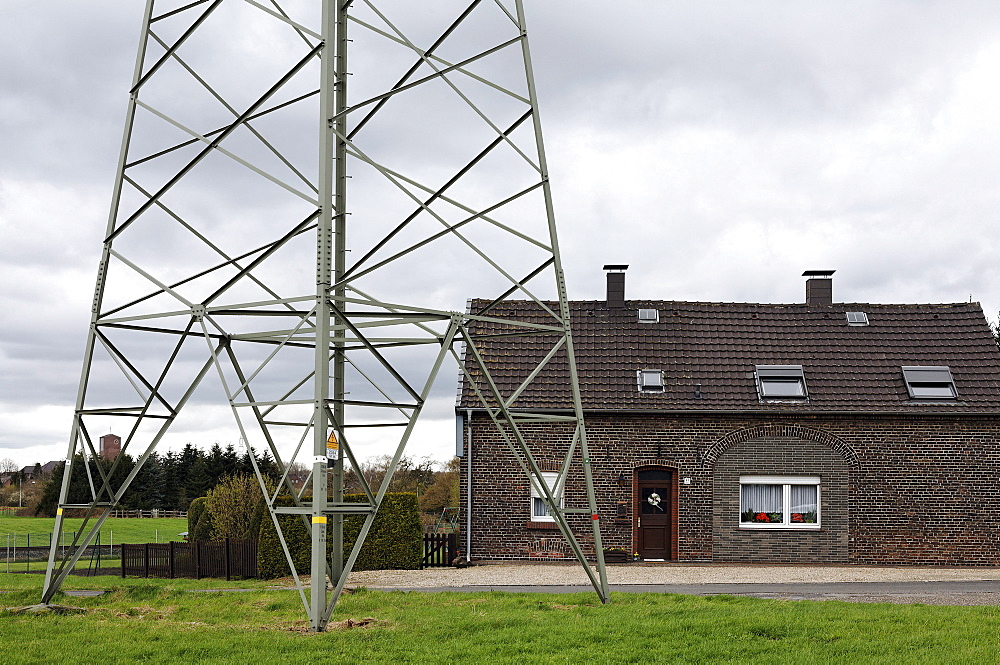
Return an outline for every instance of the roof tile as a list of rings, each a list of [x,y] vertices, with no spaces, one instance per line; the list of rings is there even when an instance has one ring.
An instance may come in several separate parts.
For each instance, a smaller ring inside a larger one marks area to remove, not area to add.
[[[774,410],[888,412],[913,409],[901,372],[902,365],[948,365],[952,370],[959,396],[958,403],[917,403],[920,412],[993,411],[1000,409],[1000,355],[979,305],[972,303],[933,305],[890,305],[847,303],[828,305],[627,301],[625,309],[609,311],[601,301],[574,301],[570,306],[582,400],[587,409],[632,410],[636,409],[769,411]],[[498,322],[478,322],[471,329],[502,393],[507,396],[524,381],[556,341],[552,335],[480,337],[512,329]],[[802,364],[809,389],[809,400],[761,403],[754,382],[755,364]],[[541,409],[569,408],[571,402],[566,355],[561,350],[513,406]],[[540,308],[522,300],[497,304],[490,316],[539,323],[552,321]],[[664,393],[638,392],[635,372],[646,367],[665,370]],[[638,323],[638,308],[654,308],[661,311],[660,323]],[[866,311],[869,326],[848,326],[846,311]],[[466,385],[461,396],[462,407],[478,406],[473,391]],[[695,399],[695,384],[701,384],[702,398]]]

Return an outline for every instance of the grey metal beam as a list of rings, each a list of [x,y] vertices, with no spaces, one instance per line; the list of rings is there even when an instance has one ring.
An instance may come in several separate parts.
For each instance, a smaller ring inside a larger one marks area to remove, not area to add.
[[[107,236],[106,242],[111,242],[152,206],[156,204],[162,197],[231,134],[246,121],[264,104],[296,75],[320,50],[322,46],[318,46],[303,58],[286,74],[260,97],[243,113],[235,120],[227,126],[203,149],[191,160],[185,165],[144,203]]]
[[[521,36],[506,41],[476,55],[440,70],[435,73],[358,103],[354,104],[340,112],[334,119],[341,117],[410,89],[440,78],[449,72],[457,70],[521,41]]]
[[[589,505],[593,515],[592,530],[600,580],[598,592],[603,602],[609,602],[609,591],[604,560],[598,512],[593,482],[590,456],[587,438],[570,322],[569,304],[556,229],[554,207],[552,199],[540,119],[537,113],[533,116],[536,143],[543,180],[546,184],[543,188],[545,207],[552,242],[556,285],[559,295],[560,313],[566,329],[566,342],[574,409],[578,422],[584,476]],[[529,44],[526,36],[522,43],[523,59],[529,94],[533,107],[538,108]],[[522,0],[515,0],[518,24],[523,32],[527,29]]]
[[[106,243],[100,261],[91,312],[91,324],[87,339],[76,402],[76,414],[84,409],[96,337],[96,324],[105,287],[106,271],[110,248]],[[129,100],[118,162],[118,171],[112,196],[112,204],[108,219],[106,235],[113,229],[120,198],[125,164],[135,116],[135,97],[133,93]],[[74,457],[80,434],[80,415],[75,415],[69,441],[59,503],[67,503]],[[153,10],[153,0],[147,0],[143,17],[142,29],[133,70],[133,88],[140,79],[148,41],[148,32]],[[61,583],[62,576],[57,581],[54,577],[56,562],[58,537],[52,540],[43,588],[42,602],[47,604]],[[63,511],[58,508],[53,533],[62,533]]]
[[[342,201],[336,198],[341,192],[339,180],[347,175],[338,156],[330,126],[341,100],[346,94],[347,77],[346,60],[346,43],[341,43],[341,25],[346,22],[346,13],[339,2],[323,1],[321,28],[323,48],[321,52],[318,181],[320,205],[317,234],[316,273],[316,338],[314,378],[311,539],[311,588],[309,614],[312,631],[322,631],[327,594],[327,575],[338,571],[328,571],[326,548],[328,519],[326,512],[328,505],[327,443],[330,424],[327,413],[327,404],[331,397],[331,378],[335,381],[332,398],[339,398],[336,373],[331,377],[330,353],[331,341],[331,309],[328,293],[333,282],[344,229],[345,209]]]

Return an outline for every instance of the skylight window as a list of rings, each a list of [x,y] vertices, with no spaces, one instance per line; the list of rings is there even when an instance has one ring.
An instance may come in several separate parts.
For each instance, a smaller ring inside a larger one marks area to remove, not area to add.
[[[909,395],[913,399],[923,399],[952,400],[957,399],[957,391],[949,367],[945,366],[903,366],[902,370]]]
[[[664,392],[664,383],[662,370],[646,369],[637,371],[638,388],[641,392]]]
[[[641,323],[657,323],[659,320],[659,311],[656,309],[638,309],[638,321]]]
[[[756,365],[756,372],[759,395],[763,399],[806,399],[808,395],[802,365]]]
[[[846,319],[849,326],[869,326],[869,321],[866,312],[846,312]]]

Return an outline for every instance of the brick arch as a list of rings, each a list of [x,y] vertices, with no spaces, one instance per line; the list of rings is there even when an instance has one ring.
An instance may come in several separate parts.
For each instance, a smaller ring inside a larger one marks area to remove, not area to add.
[[[635,460],[627,462],[627,468],[633,472],[644,469],[653,468],[664,468],[679,471],[681,467],[680,463],[673,459],[657,458],[659,457],[640,460]]]
[[[764,438],[796,438],[822,444],[838,452],[846,461],[850,468],[855,469],[859,466],[860,462],[856,452],[844,439],[824,431],[795,425],[781,424],[768,424],[733,431],[711,444],[703,456],[703,465],[708,466],[714,466],[720,455],[732,446],[752,440]]]

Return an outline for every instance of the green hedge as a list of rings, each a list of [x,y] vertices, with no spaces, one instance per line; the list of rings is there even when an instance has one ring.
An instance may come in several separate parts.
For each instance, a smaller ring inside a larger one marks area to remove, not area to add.
[[[266,508],[261,506],[260,534],[258,540],[258,574],[265,579],[290,575],[290,571],[275,528]],[[306,574],[310,572],[311,544],[310,534],[300,515],[279,515],[278,520],[282,532],[288,544],[296,570],[299,574]],[[278,506],[288,506],[293,505],[290,497],[279,497]]]
[[[374,521],[354,567],[355,570],[419,569],[423,558],[423,530],[416,493],[389,493],[384,497],[381,508]],[[352,548],[363,523],[363,517],[353,516],[344,521],[345,559]],[[345,495],[346,502],[366,502],[366,497],[362,494]]]
[[[208,504],[207,497],[199,497],[191,502],[188,511],[188,541],[203,540],[210,540],[213,536],[213,529],[210,511],[208,509]]]
[[[419,569],[423,556],[423,541],[422,528],[416,494],[411,493],[392,493],[386,495],[359,554],[354,570]],[[260,575],[266,578],[285,576],[290,572],[272,521],[266,517],[262,520],[258,547],[258,563]],[[281,515],[278,520],[291,552],[297,572],[304,575],[310,572],[311,550],[311,534],[299,515]],[[348,557],[363,523],[363,516],[351,516],[344,520],[344,559]],[[364,494],[345,495],[345,501],[362,503],[367,500]],[[281,505],[291,505],[290,499],[284,499]],[[328,539],[328,556],[332,545]]]

